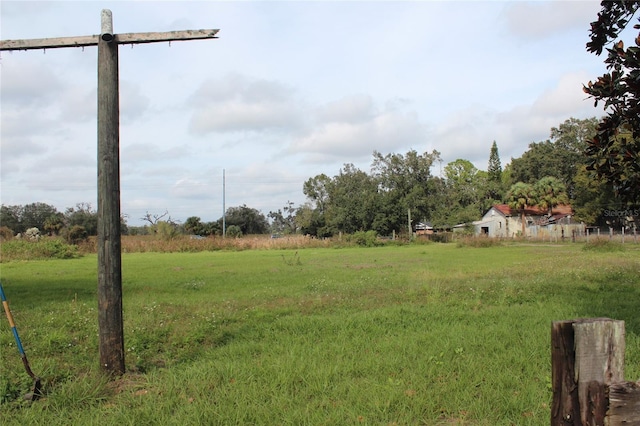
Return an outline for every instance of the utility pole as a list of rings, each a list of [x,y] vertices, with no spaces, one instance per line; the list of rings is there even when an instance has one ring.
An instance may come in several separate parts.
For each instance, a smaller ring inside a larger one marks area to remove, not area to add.
[[[112,12],[106,9],[101,12],[101,34],[88,36],[0,41],[0,51],[26,50],[98,46],[98,88],[97,139],[98,169],[97,173],[98,197],[98,310],[100,369],[114,375],[121,375],[125,372],[122,309],[122,283],[121,260],[119,141],[119,101],[118,46],[122,44],[134,44],[215,38],[219,30],[188,30],[184,31],[113,34]]]

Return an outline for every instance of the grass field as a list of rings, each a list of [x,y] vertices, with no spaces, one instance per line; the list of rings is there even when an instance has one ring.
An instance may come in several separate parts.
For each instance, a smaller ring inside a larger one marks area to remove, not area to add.
[[[123,255],[124,316],[127,375],[110,382],[98,372],[97,315],[97,261],[94,254],[74,259],[2,263],[0,276],[33,370],[43,378],[45,398],[30,404],[20,397],[29,390],[31,379],[26,375],[6,320],[0,320],[0,424],[93,425],[245,425],[549,425],[550,383],[550,327],[553,320],[605,316],[626,321],[626,378],[640,379],[640,246],[628,244],[625,251],[586,251],[582,244],[508,245],[483,248],[459,247],[452,243],[364,248],[223,251],[191,253],[128,253]]]

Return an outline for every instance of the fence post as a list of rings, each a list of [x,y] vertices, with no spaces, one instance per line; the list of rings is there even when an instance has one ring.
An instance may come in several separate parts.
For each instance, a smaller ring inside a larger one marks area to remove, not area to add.
[[[624,321],[603,318],[564,321],[556,321],[552,323],[551,349],[552,361],[552,385],[553,395],[551,417],[551,426],[603,426],[608,407],[607,386],[624,379]]]

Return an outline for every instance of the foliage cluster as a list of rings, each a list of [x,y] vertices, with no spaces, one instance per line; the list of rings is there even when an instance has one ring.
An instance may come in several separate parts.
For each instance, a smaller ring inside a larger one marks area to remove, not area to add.
[[[617,196],[624,202],[637,204],[640,199],[640,31],[636,34],[631,33],[632,40],[627,49],[623,40],[615,41],[632,20],[635,14],[640,8],[640,1],[627,0],[615,2],[603,1],[597,20],[591,23],[590,40],[586,45],[588,51],[600,56],[606,48],[607,54],[605,61],[607,72],[594,82],[590,81],[583,89],[593,99],[596,106],[600,102],[604,103],[606,115],[599,123],[596,134],[590,140],[585,152],[588,158],[587,169],[595,172],[598,177],[610,183]],[[640,30],[640,24],[633,25],[634,30]]]
[[[9,241],[3,241],[0,245],[0,261],[4,262],[20,260],[47,259],[69,259],[79,256],[78,246],[68,244],[59,239],[51,238],[44,238],[37,241],[30,241],[22,239],[13,239]]]
[[[378,239],[378,234],[374,231],[358,231],[354,233],[346,236],[345,239],[348,242],[353,243],[358,246],[365,247],[372,247],[384,244],[382,241]]]
[[[64,213],[58,212],[55,207],[42,202],[30,203],[32,204],[8,206],[3,204],[0,208],[0,224],[12,231],[14,235],[25,234],[30,229],[36,228],[41,233],[51,236],[62,236],[69,244],[78,244],[89,236],[97,235],[97,226],[98,220],[97,213],[89,203],[79,203],[74,207],[68,207]],[[127,230],[124,218],[121,223],[121,229],[125,234]]]

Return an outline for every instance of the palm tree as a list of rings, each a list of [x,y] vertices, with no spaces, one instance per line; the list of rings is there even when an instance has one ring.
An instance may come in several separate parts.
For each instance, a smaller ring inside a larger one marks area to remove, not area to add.
[[[537,201],[536,193],[534,187],[530,184],[518,182],[512,186],[507,195],[507,203],[510,208],[520,211],[521,215],[522,229],[522,234],[524,237],[526,228],[525,209],[528,207],[536,205]]]
[[[548,211],[549,216],[551,216],[553,208],[558,205],[567,203],[568,199],[566,187],[559,179],[551,176],[546,176],[539,180],[534,186],[537,196],[539,207]]]

